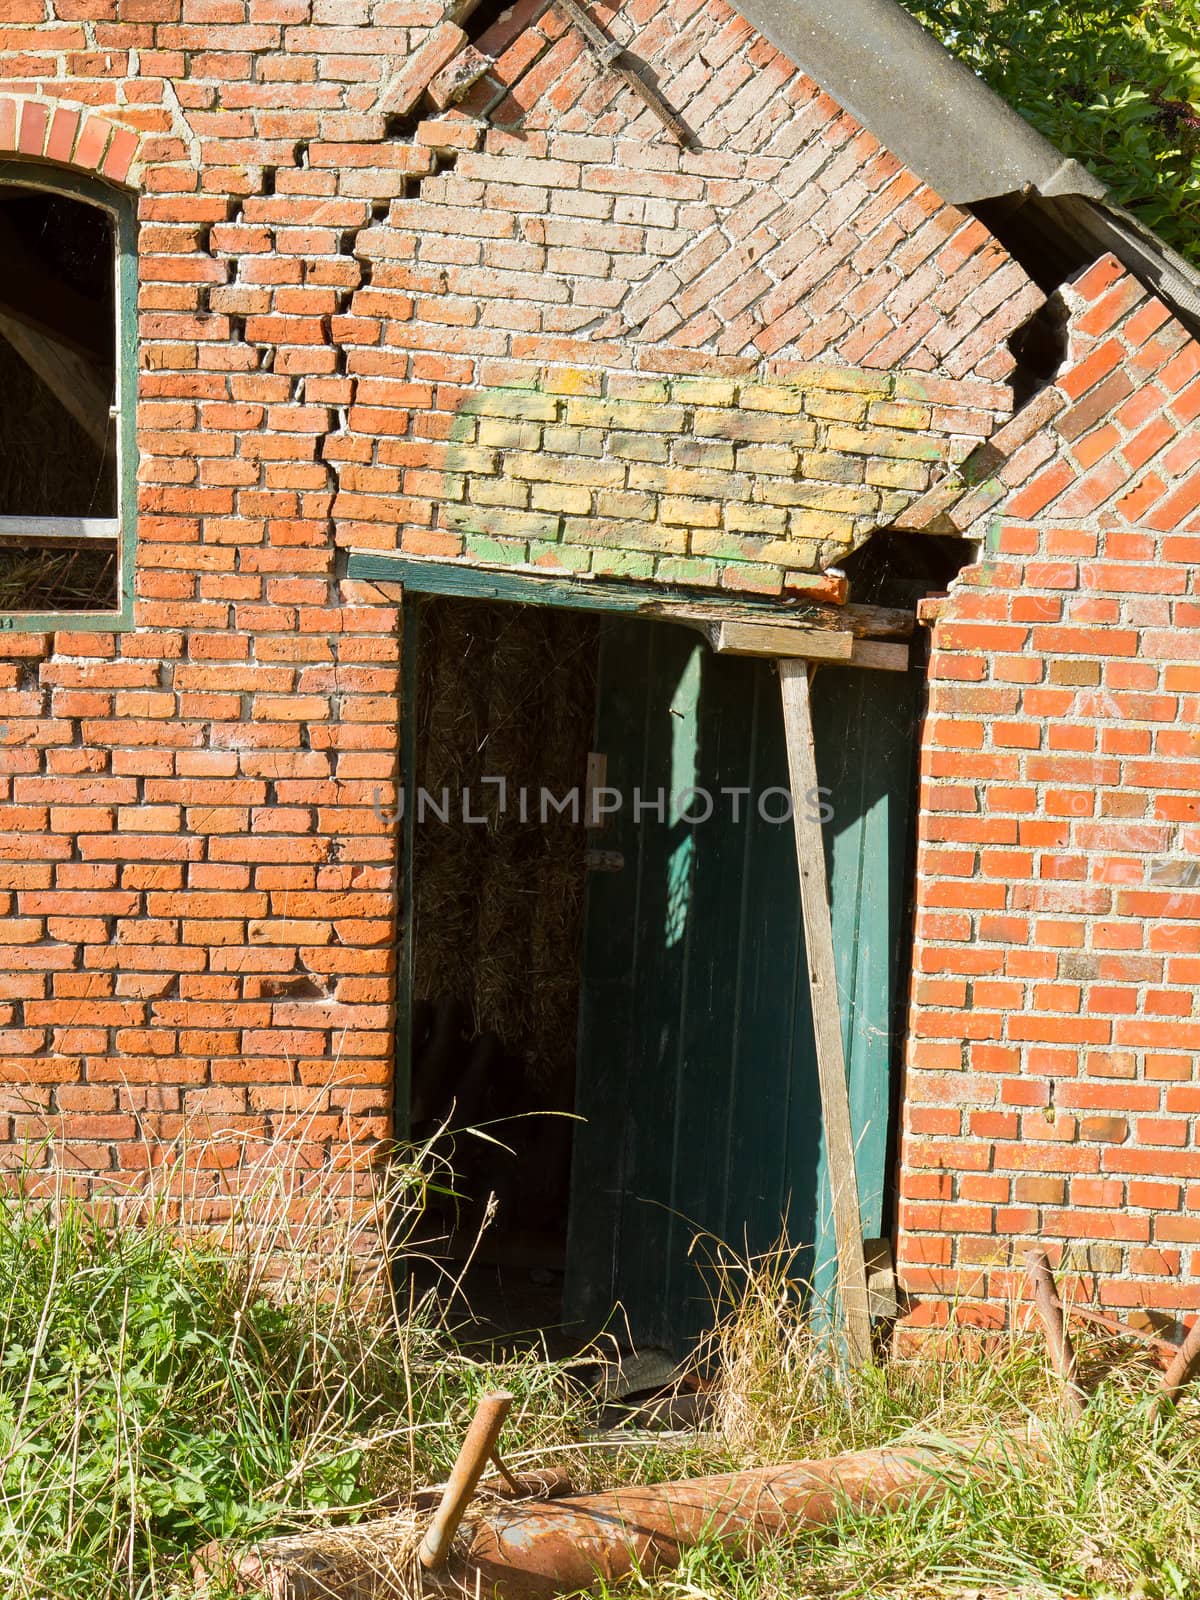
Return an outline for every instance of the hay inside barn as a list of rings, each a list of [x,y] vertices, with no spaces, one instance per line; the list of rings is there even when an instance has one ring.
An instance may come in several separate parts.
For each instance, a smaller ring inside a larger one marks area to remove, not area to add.
[[[457,1127],[486,1125],[509,1151],[461,1136],[453,1141],[460,1193],[450,1225],[470,1236],[492,1192],[498,1202],[486,1254],[557,1265],[561,1257],[568,1195],[587,845],[585,784],[595,711],[598,622],[584,613],[434,597],[421,602],[416,734],[413,867],[414,941],[413,1123],[420,1132],[451,1115]]]

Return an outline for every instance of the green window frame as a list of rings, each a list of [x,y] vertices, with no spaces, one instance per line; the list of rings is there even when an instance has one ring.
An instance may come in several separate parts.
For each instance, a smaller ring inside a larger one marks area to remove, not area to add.
[[[114,252],[115,373],[113,415],[116,426],[116,517],[94,518],[0,516],[0,544],[21,544],[32,535],[77,546],[94,539],[115,547],[117,555],[117,602],[115,608],[102,610],[0,611],[0,630],[25,632],[76,631],[125,631],[132,628],[136,539],[137,453],[136,418],[137,380],[137,245],[136,196],[86,174],[44,163],[0,160],[0,192],[8,188],[44,191],[106,211],[110,220]]]

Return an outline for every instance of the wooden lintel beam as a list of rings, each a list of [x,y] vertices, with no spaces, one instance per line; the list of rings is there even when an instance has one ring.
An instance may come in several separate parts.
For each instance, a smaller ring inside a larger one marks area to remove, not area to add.
[[[806,661],[790,658],[778,662],[792,801],[792,806],[819,1085],[830,1182],[837,1257],[837,1282],[849,1360],[854,1367],[871,1361],[869,1297],[847,1073],[837,986],[831,912],[821,820],[813,799],[819,792]]]
[[[745,655],[820,661],[895,671],[906,671],[909,664],[909,647],[903,643],[886,643],[858,638],[853,633],[813,629],[800,624],[729,621],[709,624],[706,630],[714,650],[720,654]]]

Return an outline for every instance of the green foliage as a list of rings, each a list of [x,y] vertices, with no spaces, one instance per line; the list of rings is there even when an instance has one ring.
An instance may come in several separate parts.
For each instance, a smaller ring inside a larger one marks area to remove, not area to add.
[[[1088,165],[1122,203],[1189,260],[1200,264],[1200,0],[1079,0],[1075,3],[1026,4],[1021,0],[903,0],[907,8],[955,54],[968,63],[1011,105],[1064,152]]]

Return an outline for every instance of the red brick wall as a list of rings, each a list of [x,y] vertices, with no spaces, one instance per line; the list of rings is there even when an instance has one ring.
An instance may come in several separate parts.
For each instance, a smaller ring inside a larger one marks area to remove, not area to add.
[[[1088,1292],[1110,1308],[1151,1307],[1169,1314],[1200,1308],[1200,601],[1200,349],[1154,297],[1107,257],[1066,290],[1071,347],[1056,384],[986,447],[987,482],[909,512],[913,525],[962,528],[985,541],[984,558],[959,579],[933,623],[928,714],[924,733],[915,966],[905,1095],[899,1245],[901,1279],[917,1301],[909,1328],[1001,1322],[1006,1300],[1020,1288],[1019,1246],[1037,1239],[1066,1254]]]
[[[424,0],[50,0],[0,1],[0,147],[95,168],[140,193],[140,475],[135,630],[0,636],[0,902],[0,1145],[13,1165],[45,1131],[66,1136],[57,1158],[86,1176],[141,1171],[185,1125],[234,1132],[254,1149],[283,1132],[315,1171],[336,1164],[346,1144],[367,1155],[389,1126],[395,931],[394,839],[371,802],[391,800],[399,715],[397,614],[376,589],[337,581],[337,550],[359,547],[578,568],[557,535],[474,551],[445,514],[459,492],[446,455],[457,416],[490,389],[595,394],[613,374],[786,381],[810,360],[863,371],[848,422],[908,427],[950,443],[928,459],[960,460],[1008,413],[1006,336],[1042,298],[978,223],[940,201],[720,2],[594,8],[650,62],[698,146],[681,153],[638,99],[592,63],[552,11],[529,28],[530,0],[481,44],[500,60],[460,109],[393,127],[405,67],[442,14]],[[673,575],[780,591],[785,565],[750,539]],[[910,496],[926,482],[906,456],[883,488]],[[859,482],[875,436],[847,455],[846,482]],[[229,1142],[211,1151],[212,1184],[236,1156]],[[897,397],[922,405],[901,419],[887,409]]]

